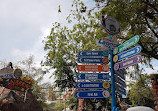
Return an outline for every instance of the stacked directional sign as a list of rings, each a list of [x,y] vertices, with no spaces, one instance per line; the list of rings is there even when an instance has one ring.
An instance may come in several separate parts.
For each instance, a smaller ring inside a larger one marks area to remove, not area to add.
[[[109,63],[109,61],[107,57],[110,54],[106,51],[79,51],[78,56],[79,56],[78,61],[78,63],[82,63],[82,65],[79,65],[78,64],[77,69],[79,72],[76,77],[79,80],[92,80],[94,81],[92,82],[77,82],[76,84],[76,88],[80,90],[75,92],[75,97],[78,98],[83,98],[81,99],[88,98],[108,98],[110,95],[109,91],[107,90],[110,86],[109,82],[105,81],[104,80],[109,80],[110,76],[109,77],[109,73],[107,73],[110,69],[108,65],[105,65]],[[102,80],[104,81],[99,82],[93,80]],[[98,73],[100,72],[105,72],[103,73]],[[90,89],[92,90],[87,90]],[[85,63],[87,64],[84,64]]]
[[[117,92],[121,95],[124,94],[122,95],[126,95],[126,89],[125,91],[126,86],[125,79],[125,69],[121,69],[117,71],[115,71],[115,78],[116,88]]]
[[[137,46],[126,51],[125,52],[124,50],[125,50],[130,47],[136,44],[139,40],[139,36],[137,35],[135,36],[122,44],[115,48],[113,54],[118,54],[114,56],[113,61],[117,63],[114,64],[114,69],[116,74],[115,79],[116,77],[116,89],[119,94],[123,94],[126,95],[126,90],[125,92],[126,85],[124,81],[125,79],[124,75],[125,71],[124,69],[130,66],[137,64],[141,61],[141,55],[137,55],[141,52],[141,46]],[[123,51],[124,51],[123,53],[122,51]]]

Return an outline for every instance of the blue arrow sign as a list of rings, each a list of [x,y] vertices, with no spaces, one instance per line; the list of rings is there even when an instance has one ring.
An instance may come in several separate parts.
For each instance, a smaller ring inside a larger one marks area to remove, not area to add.
[[[77,82],[76,84],[76,88],[79,89],[100,89],[109,88],[110,86],[111,85],[107,82]]]
[[[79,57],[88,56],[106,56],[106,58],[109,54],[108,51],[104,50],[106,51],[79,51],[78,54]]]
[[[112,48],[117,47],[119,45],[108,41],[104,41],[103,39],[99,39],[99,44],[102,44],[109,48],[111,47]]]
[[[97,90],[93,91],[76,91],[74,94],[75,98],[84,98],[82,99],[91,98],[109,98],[110,94],[108,90]]]
[[[110,76],[109,73],[78,73],[77,75],[77,79],[80,80],[109,80]]]
[[[108,58],[78,58],[78,63],[94,63],[103,64],[107,64],[109,62]]]
[[[123,52],[119,54],[114,56],[113,61],[115,62],[120,61],[128,57],[130,57],[134,55],[139,54],[141,52],[142,48],[141,46],[137,46],[133,48]]]

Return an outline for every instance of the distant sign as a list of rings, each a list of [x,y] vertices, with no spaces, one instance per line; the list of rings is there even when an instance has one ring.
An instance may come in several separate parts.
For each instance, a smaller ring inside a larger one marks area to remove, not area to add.
[[[141,55],[138,55],[134,56],[130,58],[120,62],[114,64],[114,70],[116,70],[126,68],[135,64],[139,63],[141,60]]]
[[[105,18],[104,15],[102,15],[101,22],[102,25],[105,29],[107,33],[112,34],[116,34],[120,32],[120,26],[116,19],[113,19],[115,18],[108,16],[110,17]]]
[[[109,73],[78,73],[76,77],[77,77],[78,80],[109,80],[110,76]]]
[[[11,79],[2,79],[4,80],[0,81],[0,84],[4,87],[8,88],[9,89],[21,91],[25,91],[26,89],[30,89],[32,86],[29,84],[19,79],[9,78]]]
[[[109,63],[109,62],[108,58],[78,58],[78,63],[92,63],[101,64],[105,64]]]
[[[77,68],[78,71],[89,72],[108,72],[110,69],[108,65],[78,65]]]
[[[110,87],[110,84],[107,82],[77,82],[76,84],[76,88],[79,89],[102,89],[106,88],[106,89]]]
[[[95,90],[93,91],[76,91],[74,95],[75,97],[76,98],[80,98],[85,99],[88,98],[86,99],[91,98],[109,98],[110,94],[108,90]]]
[[[140,47],[142,46],[137,46],[133,48],[123,52],[119,54],[114,56],[113,61],[115,62],[120,61],[128,57],[131,57],[132,56],[140,53],[142,48]]]
[[[96,59],[96,56],[100,56],[98,57],[103,56],[108,56],[109,52],[108,54],[108,51],[79,51],[78,54],[79,57],[87,56],[85,57],[89,56],[94,56]],[[91,58],[92,58],[93,57],[91,57]]]
[[[138,42],[139,40],[139,36],[137,35],[135,36],[122,44],[117,47],[113,50],[113,54],[116,54],[121,52],[132,46]]]
[[[14,78],[14,75],[12,74],[2,74],[4,75],[0,75],[0,78]]]

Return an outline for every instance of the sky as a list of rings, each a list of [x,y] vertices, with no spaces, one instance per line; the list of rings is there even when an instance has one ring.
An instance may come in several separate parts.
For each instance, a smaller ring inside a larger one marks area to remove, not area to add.
[[[73,0],[0,0],[0,52],[1,50],[0,56],[0,60],[8,62],[12,61],[14,65],[17,61],[24,60],[30,56],[30,55],[34,55],[37,66],[41,66],[40,65],[41,60],[44,60],[44,55],[45,57],[46,53],[44,50],[44,45],[42,42],[47,35],[49,35],[50,31],[51,31],[52,23],[57,22],[62,23],[63,25],[67,25],[66,18],[68,16],[71,9],[72,3]],[[62,13],[58,13],[59,5],[60,5]],[[89,3],[90,4],[89,0],[86,0],[85,3]]]
[[[41,41],[48,35],[49,35],[52,25],[52,23],[56,22],[60,22],[64,24],[66,22],[65,19],[68,16],[71,6],[73,0],[1,0],[0,3],[0,52],[1,50],[0,56],[0,60],[2,60],[8,62],[13,62],[13,64],[20,60],[24,60],[30,56],[30,55],[34,55],[37,66],[41,66],[40,65],[41,60],[44,60],[44,55],[45,57],[46,53],[44,50],[44,45]],[[61,10],[65,13],[58,13],[58,8],[60,4]],[[48,77],[44,79],[48,79]]]
[[[13,62],[26,57],[29,55],[35,55],[35,59],[37,57],[38,60],[42,59],[45,54],[43,50],[43,48],[44,44],[42,42],[43,38],[48,35],[51,29],[52,23],[56,22],[60,22],[65,20],[66,15],[69,12],[72,1],[72,0],[61,0],[1,0],[0,7],[0,36],[1,40],[0,41],[0,49],[1,51],[0,56],[0,60],[12,61]],[[58,7],[60,4],[62,8],[66,13],[59,14],[58,11]]]
[[[43,49],[44,45],[41,41],[48,35],[49,35],[52,25],[52,23],[57,22],[59,22],[65,25],[66,25],[66,21],[65,20],[68,15],[71,8],[71,5],[73,0],[0,0],[0,52],[1,50],[0,56],[0,60],[4,60],[8,62],[14,62],[25,59],[26,58],[30,55],[34,55],[37,62],[40,63],[41,60],[43,60],[46,53]],[[157,72],[158,66],[158,61],[153,60],[153,63],[157,69],[153,70],[147,67],[146,70],[149,72]],[[91,6],[94,4],[91,4],[90,0],[84,0],[87,5]],[[58,13],[58,8],[60,4],[61,8],[61,11],[65,13]]]

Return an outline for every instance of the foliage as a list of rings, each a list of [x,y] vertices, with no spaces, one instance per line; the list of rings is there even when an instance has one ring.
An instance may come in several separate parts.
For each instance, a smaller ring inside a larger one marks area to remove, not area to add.
[[[141,45],[143,50],[142,51],[143,55],[147,57],[146,59],[148,58],[149,63],[151,58],[158,59],[158,34],[157,30],[158,26],[158,17],[157,19],[158,13],[158,4],[157,0],[132,0],[134,1],[128,0],[122,0],[124,1],[118,0],[111,0],[107,2],[106,7],[104,4],[103,7],[105,7],[101,9],[101,13],[105,14],[108,16],[112,16],[117,19],[120,23],[122,32],[118,39],[123,39],[121,40],[125,41],[135,35],[139,35],[140,37],[139,45]],[[147,61],[143,61],[146,62],[148,62]]]
[[[52,27],[50,35],[47,36],[43,42],[45,45],[44,49],[48,52],[46,56],[46,60],[41,63],[45,66],[49,66],[50,69],[56,69],[51,75],[55,75],[55,87],[58,86],[62,90],[66,88],[70,88],[74,87],[76,70],[76,65],[77,55],[78,51],[83,50],[100,50],[101,48],[96,45],[96,40],[100,38],[110,36],[103,29],[100,24],[100,18],[103,13],[106,16],[112,16],[117,19],[120,23],[121,27],[121,34],[115,35],[120,43],[122,43],[127,40],[136,35],[140,35],[140,40],[138,44],[142,46],[143,63],[152,67],[150,63],[152,58],[158,59],[158,45],[157,26],[158,21],[157,14],[157,2],[153,0],[152,1],[148,0],[133,0],[135,1],[127,0],[112,0],[108,1],[104,0],[95,0],[96,4],[96,7],[87,7],[82,1],[78,0],[74,0],[72,4],[72,9],[69,16],[66,19],[71,27],[63,26],[63,24],[55,22]],[[61,7],[59,7],[59,12],[62,13]],[[138,71],[134,74],[138,75]],[[90,100],[91,102],[94,100]],[[138,66],[135,67],[139,68]]]
[[[44,106],[43,109],[43,110],[47,110],[45,111],[49,110],[47,111],[54,109],[55,103],[47,104],[46,103],[42,106]]]
[[[4,60],[0,60],[0,69],[3,69],[1,68],[7,67],[7,62]]]
[[[45,62],[43,62],[43,65],[51,67],[49,68],[51,69],[55,69],[54,73],[56,81],[55,80],[56,85],[62,89],[66,87],[70,88],[74,87],[75,78],[74,76],[76,73],[76,64],[77,54],[79,50],[87,50],[98,49],[97,45],[96,44],[96,39],[100,38],[105,34],[100,27],[100,24],[96,18],[89,13],[89,15],[85,17],[86,7],[83,2],[79,2],[76,0],[74,0],[73,4],[74,10],[71,10],[71,14],[67,17],[67,21],[71,24],[72,20],[75,19],[77,24],[73,24],[73,28],[72,29],[69,27],[63,26],[59,23],[54,23],[49,36],[46,37],[44,42],[45,44],[44,50],[48,51]],[[68,83],[71,82],[73,83]]]
[[[63,110],[65,105],[64,103],[57,103],[59,104],[55,104],[54,109],[59,110]]]
[[[57,86],[66,87],[67,87],[66,83],[64,81],[69,81],[65,78],[69,77],[73,82],[75,77],[69,76],[73,73],[74,74],[76,73],[71,68],[75,68],[77,56],[77,52],[80,50],[88,50],[99,49],[96,44],[96,40],[103,37],[108,36],[108,34],[101,28],[100,23],[100,18],[101,14],[105,14],[107,16],[112,16],[117,19],[120,23],[121,27],[121,33],[117,35],[118,41],[123,42],[127,40],[136,35],[140,35],[140,39],[139,43],[142,47],[143,63],[152,67],[150,63],[152,58],[157,59],[158,40],[157,31],[156,33],[158,19],[157,17],[157,6],[158,6],[156,1],[149,2],[148,0],[144,1],[140,0],[131,1],[131,0],[120,1],[110,0],[112,1],[99,0],[95,0],[97,6],[93,8],[88,9],[82,1],[78,0],[74,0],[72,5],[73,9],[70,13],[66,20],[73,26],[72,28],[68,27],[56,22],[53,25],[50,35],[46,37],[44,41],[45,45],[44,49],[48,51],[45,62],[43,62],[43,65],[48,66],[52,69],[55,68],[55,73],[53,73],[58,81],[57,82],[56,80]],[[65,84],[62,86],[57,84],[62,84],[63,82]],[[67,74],[64,69],[68,69]],[[76,24],[72,24],[74,20]],[[72,84],[68,86],[73,86],[73,83]],[[61,83],[59,81],[62,81]]]
[[[41,102],[41,103],[45,102],[46,98],[46,92],[42,90],[43,88],[41,84],[39,83],[42,81],[43,77],[46,72],[47,71],[45,71],[40,67],[36,66],[35,59],[33,55],[32,55],[27,58],[23,60],[17,62],[14,67],[16,68],[20,68],[21,69],[23,73],[23,77],[27,76],[33,79],[34,79],[33,90],[34,91],[32,91],[35,96],[36,96],[37,100]]]
[[[149,75],[143,75],[142,73],[141,77],[135,82],[129,84],[131,85],[129,85],[131,89],[130,90],[128,93],[129,100],[132,102],[132,106],[143,106],[154,107],[153,95],[152,94],[151,80]]]

